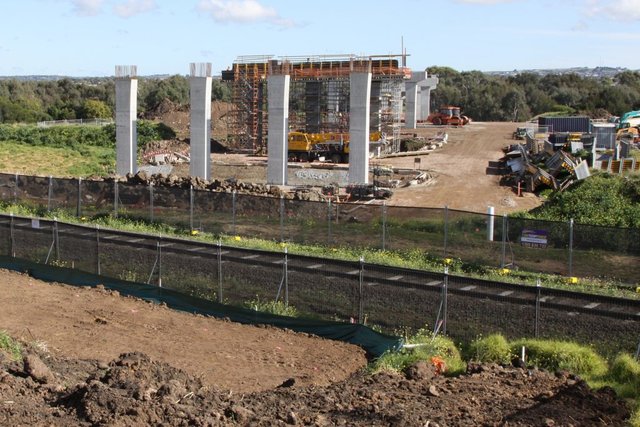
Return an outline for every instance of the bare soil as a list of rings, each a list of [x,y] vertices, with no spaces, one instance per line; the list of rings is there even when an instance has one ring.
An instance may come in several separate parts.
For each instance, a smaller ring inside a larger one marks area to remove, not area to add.
[[[12,361],[6,353],[0,352],[0,425],[99,425],[122,426],[145,425],[346,425],[467,426],[471,425],[548,426],[623,425],[630,413],[611,389],[592,391],[581,379],[564,372],[554,373],[508,366],[470,365],[468,373],[454,379],[437,374],[433,366],[421,362],[403,374],[383,373],[372,375],[365,372],[365,353],[357,347],[272,328],[247,326],[171,310],[162,306],[123,296],[100,287],[80,288],[40,282],[26,275],[2,270],[0,276],[0,327],[30,345],[25,361]]]

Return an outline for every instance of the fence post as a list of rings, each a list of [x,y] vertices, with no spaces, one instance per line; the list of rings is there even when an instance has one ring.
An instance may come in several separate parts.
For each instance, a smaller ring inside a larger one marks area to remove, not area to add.
[[[288,306],[289,302],[289,298],[288,277],[288,249],[285,245],[284,250],[284,259],[283,274],[285,293],[285,306]]]
[[[232,195],[232,233],[234,236],[237,235],[236,230],[236,190],[233,190]]]
[[[51,203],[53,188],[53,179],[51,175],[49,176],[48,191],[47,211],[48,212],[52,211],[51,210]]]
[[[162,285],[162,248],[161,237],[159,237],[157,242],[158,256],[158,285],[161,289]]]
[[[487,213],[488,217],[487,228],[487,240],[493,243],[494,237],[495,220],[494,215],[495,211],[493,206],[488,206],[488,209]]]
[[[222,276],[222,260],[221,241],[219,238],[217,243],[217,247],[218,281],[218,294],[217,299],[218,303],[222,303],[223,301],[223,296],[222,291],[223,293]]]
[[[569,225],[569,260],[568,258],[569,266],[569,277],[573,277],[573,250],[574,228],[574,220],[570,218]]]
[[[55,253],[56,261],[59,261],[60,257],[59,244],[59,238],[58,225],[57,218],[54,217],[54,235]]]
[[[535,319],[534,338],[538,339],[539,335],[539,325],[540,313],[541,291],[541,280],[538,278],[536,282],[536,290],[535,313]]]
[[[448,206],[445,205],[444,210],[444,251],[443,258],[446,259],[447,257],[447,243],[448,235]]]
[[[194,229],[194,194],[193,185],[191,185],[190,188],[190,216],[190,232],[193,233]]]
[[[15,245],[14,226],[14,217],[13,213],[10,213],[10,253],[11,257],[15,257]]]
[[[502,241],[501,260],[500,264],[501,268],[505,268],[506,254],[507,230],[507,222],[508,218],[506,214],[503,215],[502,228]]]
[[[118,211],[119,193],[118,182],[116,178],[114,181],[114,217],[118,218]]]
[[[385,251],[386,249],[386,241],[387,237],[386,234],[386,230],[387,210],[386,201],[383,201],[382,208],[382,250]]]
[[[363,297],[364,265],[364,257],[360,257],[359,264],[359,276],[358,299],[358,323],[364,323],[363,308],[364,304],[363,301]]]
[[[327,231],[328,229],[327,242],[328,245],[332,245],[333,241],[332,236],[332,203],[330,198],[328,201],[328,213],[327,211],[328,226]]]
[[[97,259],[96,266],[96,274],[100,275],[101,273],[100,251],[100,226],[96,224],[96,261]]]
[[[284,195],[281,195],[280,198],[279,215],[280,213],[280,242],[284,242],[284,224],[285,208]]]
[[[19,184],[19,177],[18,173],[15,174],[15,178],[14,195],[13,193],[14,199],[14,204],[17,204],[18,200],[17,201],[17,196]]]
[[[442,303],[443,307],[442,314],[443,315],[442,320],[442,333],[445,334],[447,333],[447,317],[448,295],[448,280],[449,276],[448,271],[448,266],[444,266],[444,273],[442,293]]]
[[[82,197],[81,188],[82,178],[78,177],[77,198],[77,207],[76,216],[81,218],[82,214]]]
[[[149,181],[149,186],[150,214],[150,222],[153,223],[154,219],[154,198],[153,183]]]

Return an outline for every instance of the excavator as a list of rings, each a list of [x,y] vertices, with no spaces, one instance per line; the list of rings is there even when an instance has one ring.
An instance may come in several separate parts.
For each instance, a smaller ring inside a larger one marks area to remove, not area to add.
[[[437,112],[432,113],[428,116],[427,121],[435,125],[443,125],[462,126],[470,123],[471,119],[466,116],[461,114],[461,108],[456,106],[445,105],[447,106],[441,106]]]
[[[349,133],[332,132],[312,133],[299,132],[295,131],[288,134],[288,157],[289,161],[311,162],[323,158],[334,163],[349,163]],[[370,132],[370,142],[379,142],[384,140],[384,136],[381,131]]]

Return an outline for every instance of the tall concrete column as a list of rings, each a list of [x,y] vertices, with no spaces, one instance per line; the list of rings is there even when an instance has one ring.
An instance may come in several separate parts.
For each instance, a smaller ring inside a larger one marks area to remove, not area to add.
[[[267,182],[273,185],[283,185],[287,184],[288,136],[290,75],[286,74],[272,74],[267,77],[268,107],[268,149]]]
[[[352,71],[350,75],[350,102],[349,125],[350,142],[349,143],[349,178],[348,180],[350,184],[366,184],[370,181],[368,177],[369,161],[370,115],[370,104],[372,72],[368,72]]]
[[[211,63],[190,63],[190,70],[190,175],[208,180],[211,178],[211,95],[212,90],[211,71]]]
[[[418,104],[417,100],[418,96],[418,86],[421,81],[425,79],[426,75],[426,72],[417,72],[413,71],[411,78],[405,81],[405,102],[406,106],[405,117],[405,128],[413,129],[417,127],[418,109]]]
[[[419,96],[420,101],[419,105],[420,107],[419,120],[426,120],[430,114],[430,95],[431,91],[435,89],[439,81],[437,77],[432,76],[428,77],[419,84],[420,91]]]
[[[137,173],[137,66],[116,66],[115,71],[116,121],[116,173],[122,176]]]

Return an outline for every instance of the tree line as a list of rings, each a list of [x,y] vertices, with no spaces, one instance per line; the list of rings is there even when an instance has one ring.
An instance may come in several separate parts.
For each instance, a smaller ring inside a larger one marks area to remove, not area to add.
[[[113,78],[74,79],[64,78],[57,80],[39,81],[10,79],[0,80],[0,123],[34,123],[40,121],[53,120],[113,118],[115,108],[115,82]],[[189,105],[189,80],[186,76],[175,75],[165,78],[138,78],[138,112],[143,116],[145,112],[155,109],[163,100],[167,99],[179,106]],[[230,87],[215,79],[212,84],[212,100],[230,100]]]
[[[539,75],[528,71],[512,76],[499,76],[486,74],[478,71],[459,72],[447,67],[431,67],[426,71],[439,77],[438,87],[432,93],[432,103],[435,108],[441,105],[454,105],[461,106],[465,114],[476,120],[485,121],[525,121],[533,117],[544,113],[555,112],[568,115],[573,114],[585,115],[595,118],[603,118],[609,115],[620,115],[628,111],[640,109],[640,71],[623,71],[610,78],[584,77],[576,73]]]
[[[625,71],[608,78],[584,77],[577,74],[549,74],[544,76],[529,72],[506,77],[475,71],[459,72],[449,67],[430,67],[427,73],[439,76],[439,84],[432,94],[432,106],[436,108],[441,105],[457,105],[462,107],[465,114],[479,121],[524,121],[542,113],[579,114],[596,118],[622,114],[627,111],[640,109],[640,71]],[[113,117],[115,102],[115,86],[113,78],[65,79],[46,81],[0,80],[0,123],[33,122],[48,120],[103,118]],[[189,105],[189,82],[186,76],[175,75],[165,78],[139,78],[138,109],[141,115],[155,108],[166,99],[180,106]],[[230,101],[231,88],[225,83],[214,79],[212,86],[212,99]]]

